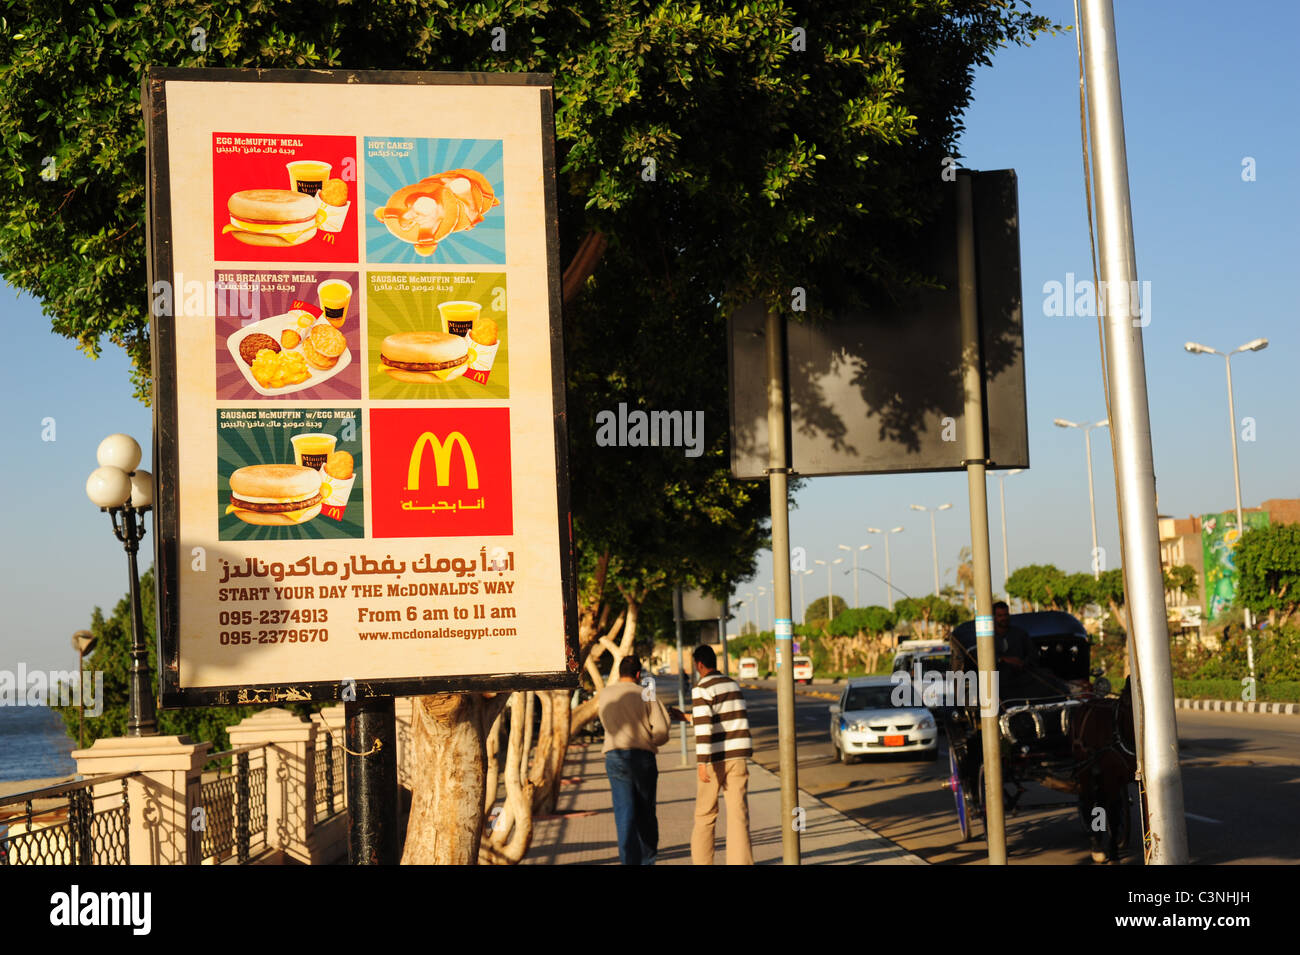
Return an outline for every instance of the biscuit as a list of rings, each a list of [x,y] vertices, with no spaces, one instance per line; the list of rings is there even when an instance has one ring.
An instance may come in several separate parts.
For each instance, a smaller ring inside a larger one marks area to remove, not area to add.
[[[329,454],[324,467],[325,473],[339,480],[345,480],[352,477],[354,472],[354,463],[352,455],[345,451],[336,451]]]
[[[292,349],[297,347],[301,341],[301,337],[298,332],[292,329],[285,329],[281,335],[281,345],[287,349]]]
[[[240,356],[251,366],[259,351],[267,349],[277,353],[281,350],[281,345],[270,336],[262,333],[254,333],[246,336],[240,343],[239,348]]]
[[[337,359],[346,348],[346,341],[343,335],[338,329],[327,323],[321,323],[314,326],[309,333],[310,343],[313,348],[323,359]]]
[[[480,316],[474,320],[470,333],[470,338],[477,343],[485,346],[496,345],[499,339],[499,331],[497,323],[492,318]]]
[[[334,206],[342,206],[348,202],[348,186],[342,179],[334,178],[326,182],[320,192],[320,198],[326,204]]]

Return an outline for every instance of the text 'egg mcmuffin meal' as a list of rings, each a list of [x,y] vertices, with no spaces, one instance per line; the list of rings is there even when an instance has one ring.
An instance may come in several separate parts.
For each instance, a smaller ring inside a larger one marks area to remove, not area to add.
[[[462,375],[468,366],[469,354],[469,342],[463,337],[446,333],[421,331],[396,333],[384,338],[381,347],[381,370],[396,380],[413,383],[445,382]]]
[[[285,189],[251,189],[236,192],[230,196],[227,204],[231,222],[223,227],[222,232],[245,244],[257,246],[284,247],[296,246],[308,241],[317,234],[317,213],[321,205],[315,196]]]
[[[278,526],[296,525],[315,518],[321,512],[321,477],[319,471],[304,466],[277,464],[247,466],[236,470],[230,476],[231,499],[226,511],[248,524]]]

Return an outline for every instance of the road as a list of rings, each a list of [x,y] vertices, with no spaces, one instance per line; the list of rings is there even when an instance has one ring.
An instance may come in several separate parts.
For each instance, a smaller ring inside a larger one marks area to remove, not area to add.
[[[1300,813],[1295,791],[1300,782],[1300,716],[1218,713],[1179,710],[1178,724],[1190,853],[1192,863],[1297,864],[1300,860]],[[987,851],[978,823],[970,841],[961,843],[955,819],[952,794],[941,786],[948,774],[947,745],[941,741],[938,761],[888,754],[847,766],[837,763],[829,739],[829,700],[805,695],[809,689],[838,695],[838,687],[812,687],[796,693],[796,725],[799,754],[799,786],[930,862],[941,864],[983,864]],[[1033,808],[1071,798],[1031,784],[1017,812],[1007,818],[1008,856],[1012,863],[1091,865],[1087,843],[1074,808]],[[755,761],[775,772],[778,768],[775,691],[747,683],[745,691],[755,743]],[[1122,864],[1140,865],[1140,851],[1130,848]]]

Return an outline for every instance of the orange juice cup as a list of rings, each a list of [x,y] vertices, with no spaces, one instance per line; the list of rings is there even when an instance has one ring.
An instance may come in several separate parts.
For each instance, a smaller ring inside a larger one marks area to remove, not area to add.
[[[324,185],[325,181],[330,178],[332,164],[314,160],[297,160],[286,163],[290,181],[290,189],[307,195],[316,196]]]
[[[344,323],[353,292],[352,286],[344,280],[330,279],[318,285],[318,296],[323,315],[335,328],[341,328]]]
[[[294,449],[295,464],[318,470],[324,466],[329,455],[334,452],[337,440],[336,436],[322,433],[306,433],[292,436],[291,443]]]
[[[445,332],[463,337],[468,334],[481,311],[481,307],[477,302],[463,301],[449,301],[438,305]]]

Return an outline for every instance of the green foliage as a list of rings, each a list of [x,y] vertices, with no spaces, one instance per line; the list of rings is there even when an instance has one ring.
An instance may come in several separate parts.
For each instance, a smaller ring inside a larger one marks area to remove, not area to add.
[[[1174,679],[1174,696],[1181,698],[1223,700],[1236,701],[1241,700],[1245,688],[1240,679],[1198,679],[1192,680]],[[1299,682],[1257,683],[1255,690],[1255,702],[1300,702],[1300,681]]]
[[[125,735],[129,713],[130,652],[132,637],[129,593],[119,601],[108,618],[96,607],[89,628],[98,638],[95,647],[85,658],[85,671],[102,671],[104,676],[104,706],[101,716],[85,718],[85,741],[87,746],[97,739]],[[247,706],[215,706],[165,710],[157,711],[158,730],[161,735],[185,735],[195,742],[213,741],[213,752],[230,748],[226,728],[255,713],[258,709]],[[154,677],[151,687],[156,699],[158,666],[156,657],[155,614],[156,598],[153,568],[141,575],[140,588],[142,613],[150,667]],[[69,735],[75,740],[78,732],[78,708],[72,706],[59,708]],[[289,707],[301,715],[320,706],[308,704]]]
[[[1172,567],[1165,575],[1165,590],[1181,592],[1190,598],[1195,599],[1199,596],[1199,589],[1196,582],[1196,571],[1193,566],[1184,564]]]
[[[1300,605],[1300,524],[1271,524],[1266,526],[1248,528],[1239,541],[1234,556],[1239,575],[1237,600],[1255,613],[1279,614],[1284,624]]]
[[[1059,596],[1065,587],[1066,574],[1052,564],[1040,565],[1035,564],[1017,568],[1007,577],[1005,588],[1008,595],[1019,599],[1038,604],[1041,609],[1058,609]]]
[[[835,594],[830,601],[831,613],[827,614],[827,598],[823,597],[812,601],[805,610],[805,620],[812,622],[821,621],[823,625],[829,620],[839,616],[849,609],[846,600]]]
[[[845,609],[832,620],[828,629],[832,636],[855,636],[859,631],[874,636],[893,629],[897,622],[897,614],[884,607],[874,605],[865,608]]]
[[[714,300],[788,306],[791,287],[808,287],[811,318],[868,289],[922,277],[897,254],[898,243],[938,200],[935,185],[943,157],[954,154],[975,66],[988,64],[1000,45],[1026,42],[1053,25],[1019,0],[928,0],[822,3],[811,22],[782,0],[684,5],[664,0],[449,4],[442,0],[357,4],[172,0],[117,11],[103,4],[62,5],[54,16],[46,2],[14,0],[6,5],[0,39],[0,212],[0,274],[41,299],[57,331],[95,355],[104,336],[130,353],[144,390],[149,357],[144,294],[144,139],[138,91],[145,66],[521,71],[554,74],[563,247],[568,254],[592,228],[622,241],[645,231],[663,254],[643,263],[647,272],[686,262],[693,275],[673,274],[670,286],[683,296],[692,280]],[[793,28],[808,21],[807,50],[792,50]],[[492,50],[494,27],[506,29],[506,51]],[[49,183],[38,175],[53,156],[58,177]],[[640,177],[646,156],[657,163],[654,181]]]
[[[927,630],[933,625],[950,628],[970,618],[969,612],[959,604],[953,604],[937,595],[931,594],[921,598],[905,598],[895,602],[895,611],[898,620],[919,623],[923,629]]]

